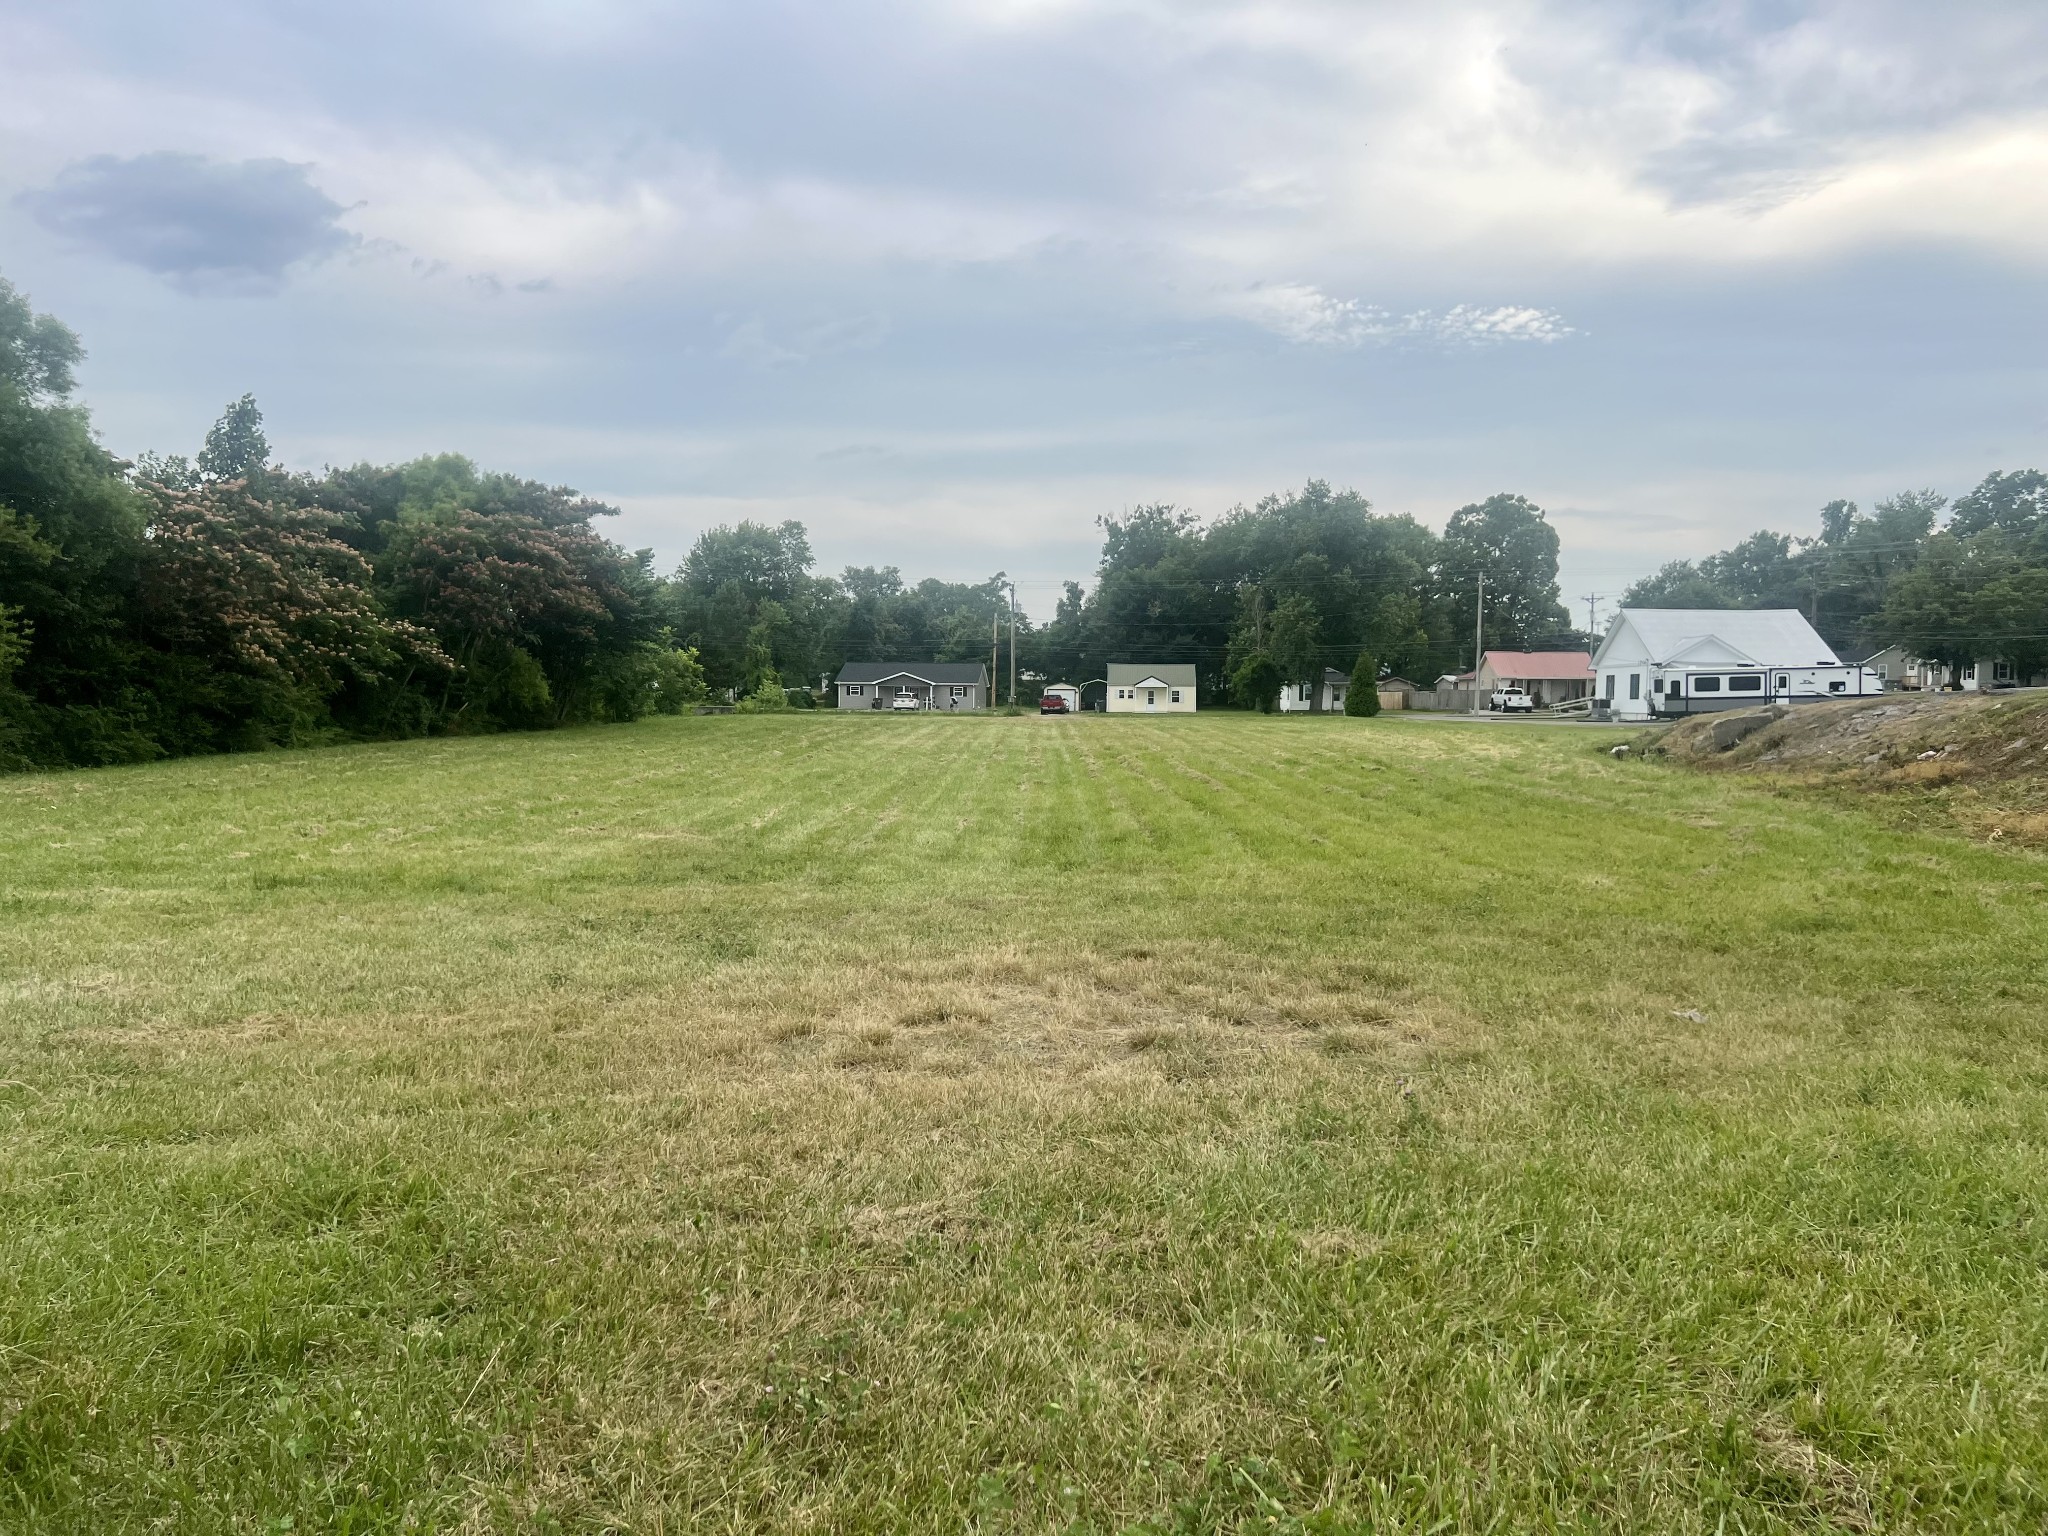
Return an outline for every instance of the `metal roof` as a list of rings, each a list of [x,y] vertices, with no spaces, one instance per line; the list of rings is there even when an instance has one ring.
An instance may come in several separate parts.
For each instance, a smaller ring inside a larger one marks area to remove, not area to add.
[[[1161,664],[1109,663],[1106,670],[1106,683],[1113,687],[1126,687],[1143,684],[1147,679],[1156,678],[1163,686],[1193,688],[1197,685],[1196,667],[1192,664]]]
[[[1720,610],[1623,608],[1595,657],[1596,667],[1627,631],[1632,631],[1651,665],[1692,659],[1702,666],[1721,660],[1763,666],[1840,665],[1839,659],[1798,610]]]
[[[1516,680],[1552,680],[1587,681],[1593,677],[1590,654],[1583,651],[1554,651],[1532,652],[1487,650],[1484,656],[1499,677]]]

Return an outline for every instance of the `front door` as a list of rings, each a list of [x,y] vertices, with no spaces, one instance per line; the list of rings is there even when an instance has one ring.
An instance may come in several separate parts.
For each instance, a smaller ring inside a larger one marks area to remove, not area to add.
[[[1773,684],[1774,694],[1781,695],[1789,695],[1789,674],[1781,672],[1774,674]]]
[[[1157,690],[1153,689],[1146,689],[1146,706],[1149,710],[1157,706]]]

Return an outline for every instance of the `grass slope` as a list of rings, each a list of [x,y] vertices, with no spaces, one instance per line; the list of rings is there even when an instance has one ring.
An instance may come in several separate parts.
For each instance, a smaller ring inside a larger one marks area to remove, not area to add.
[[[2029,690],[1997,693],[1892,693],[1878,697],[1799,706],[1728,751],[1713,742],[1714,715],[1699,716],[1641,739],[1646,748],[1700,768],[1747,773],[1789,786],[1863,799],[1881,796],[1891,817],[1904,823],[1953,828],[1984,839],[2048,848],[2048,691]]]
[[[952,1531],[2041,1529],[2048,1516],[2048,1338],[2042,862],[1655,765],[1612,762],[1578,731],[1208,716],[1174,720],[751,718],[664,720],[591,732],[218,759],[0,783],[0,1529],[61,1532],[322,1530]]]

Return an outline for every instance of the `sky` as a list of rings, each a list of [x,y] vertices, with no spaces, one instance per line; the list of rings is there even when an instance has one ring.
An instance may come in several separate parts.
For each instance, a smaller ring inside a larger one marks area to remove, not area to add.
[[[255,392],[278,456],[297,469],[454,450],[621,506],[611,535],[673,566],[704,527],[745,518],[804,521],[823,568],[895,563],[909,576],[1016,577],[1026,609],[1048,617],[1056,582],[1093,572],[1101,515],[1164,500],[1211,517],[1316,477],[1433,524],[1499,490],[1531,496],[1558,527],[1574,614],[1670,559],[1713,552],[1761,526],[1807,534],[1822,503],[1926,487],[1958,495],[1991,470],[2048,465],[2048,14],[2038,0],[1378,4],[1370,0],[358,0],[346,7],[301,0],[0,0],[0,273],[84,336],[83,394],[110,449],[191,453],[226,401]]]

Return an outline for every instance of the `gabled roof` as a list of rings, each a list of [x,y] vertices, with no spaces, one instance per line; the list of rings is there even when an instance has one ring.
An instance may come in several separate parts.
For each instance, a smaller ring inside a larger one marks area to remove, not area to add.
[[[1191,688],[1196,687],[1196,667],[1192,664],[1109,663],[1106,670],[1106,684],[1112,687],[1157,686]]]
[[[837,677],[837,683],[877,683],[901,679],[935,685],[986,684],[986,665],[978,662],[935,663],[931,662],[849,662],[845,663]]]
[[[1497,676],[1517,680],[1545,680],[1588,681],[1592,679],[1591,654],[1583,651],[1551,651],[1531,652],[1488,650],[1484,654]]]
[[[1717,662],[1763,666],[1839,666],[1839,658],[1797,610],[1720,610],[1623,608],[1593,658],[1596,666],[1626,637],[1632,635],[1650,665],[1680,662],[1711,665]]]

